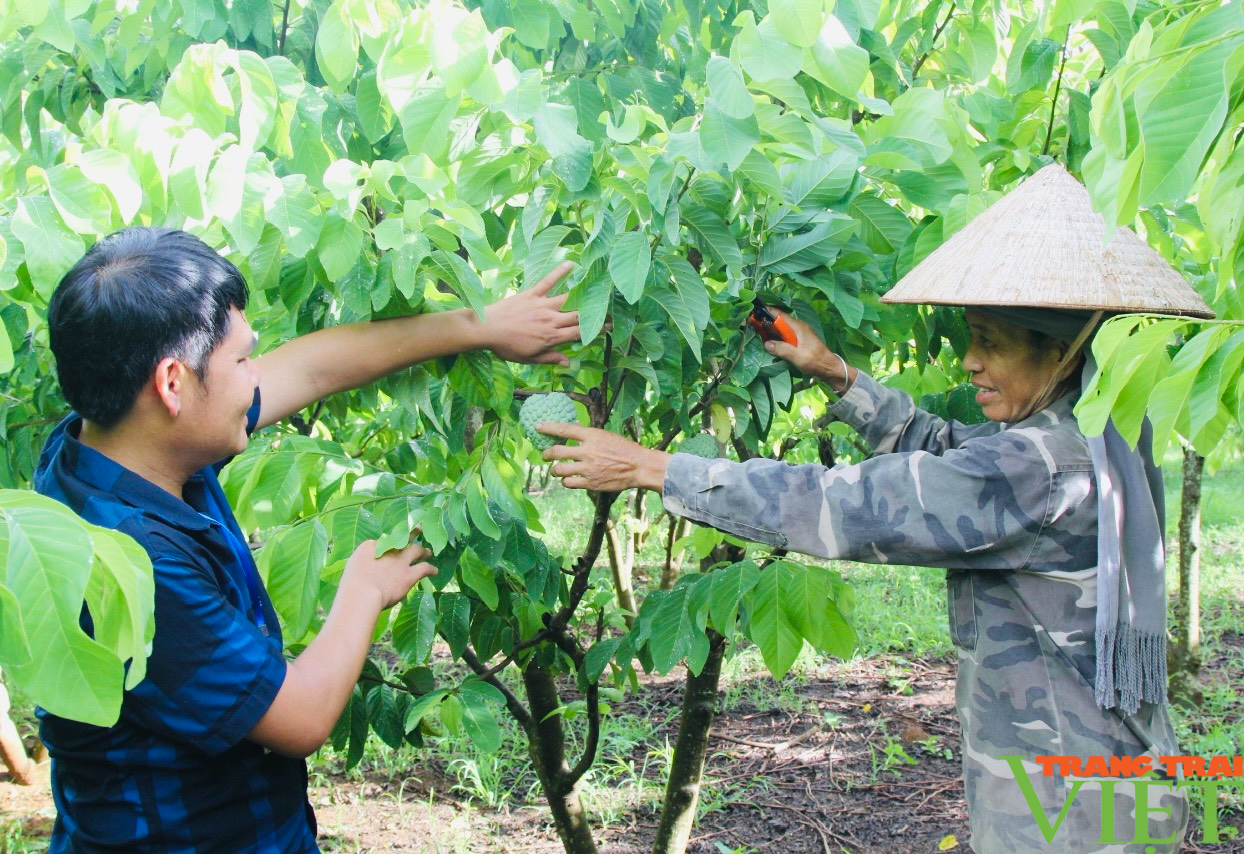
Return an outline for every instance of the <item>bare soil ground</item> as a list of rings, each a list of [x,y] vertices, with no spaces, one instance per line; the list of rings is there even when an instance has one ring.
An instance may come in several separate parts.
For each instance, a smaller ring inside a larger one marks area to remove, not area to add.
[[[690,852],[718,854],[738,849],[803,854],[934,852],[940,850],[968,851],[968,832],[960,777],[958,724],[953,711],[953,663],[948,659],[906,659],[898,669],[891,658],[878,657],[841,664],[830,677],[797,686],[798,713],[753,707],[745,701],[719,715],[713,729],[706,795],[717,803],[693,832]],[[446,769],[430,761],[410,768],[408,777],[368,774],[360,781],[336,775],[311,789],[325,851],[500,852],[560,852],[562,848],[539,801],[494,811],[450,796],[452,781]],[[29,837],[45,837],[54,815],[44,770],[40,786],[16,787],[0,776],[0,821],[21,820]],[[626,854],[650,851],[657,821],[654,810],[632,811],[596,835],[602,851]],[[673,741],[682,680],[675,676],[650,679],[634,711],[668,722],[657,734]],[[1208,663],[1207,679],[1244,685],[1244,672],[1228,672],[1224,656]],[[1189,842],[1185,850],[1197,852],[1244,852],[1243,840],[1217,845]],[[1230,813],[1222,820],[1244,832],[1244,814]],[[1199,822],[1194,819],[1187,839],[1200,840]],[[1244,645],[1244,635],[1220,640]]]

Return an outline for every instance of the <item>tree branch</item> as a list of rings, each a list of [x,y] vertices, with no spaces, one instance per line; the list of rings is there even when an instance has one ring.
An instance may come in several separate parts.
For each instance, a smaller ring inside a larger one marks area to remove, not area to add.
[[[932,53],[938,39],[954,15],[955,7],[955,3],[951,2],[946,17],[942,22],[935,30],[928,49],[925,53],[918,57],[911,70],[911,81],[908,88],[914,85],[915,79],[924,63]]]
[[[1047,155],[1050,148],[1059,95],[1067,56],[1067,50],[1070,32],[1070,25],[1068,25],[1063,44],[1061,59],[1056,80],[1056,85],[1053,95],[1050,114],[1045,141],[1042,150],[1042,155]]]
[[[285,51],[286,38],[288,30],[290,6],[291,6],[291,0],[285,0],[283,9],[280,35],[278,40],[277,53],[283,56]]]
[[[462,656],[464,660],[476,675],[500,691],[504,697],[507,707],[511,714],[524,730],[530,739],[534,722],[532,716],[519,698],[494,674],[490,674],[471,647],[467,646],[463,651]]]
[[[601,722],[599,707],[599,685],[595,682],[588,686],[585,698],[588,717],[588,729],[587,740],[580,759],[569,773],[567,780],[570,786],[574,785],[588,772],[595,760],[600,738]]]

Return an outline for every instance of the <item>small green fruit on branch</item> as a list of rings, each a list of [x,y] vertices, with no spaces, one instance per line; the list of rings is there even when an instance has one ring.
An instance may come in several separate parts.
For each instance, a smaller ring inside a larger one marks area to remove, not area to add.
[[[714,436],[709,433],[701,433],[685,439],[678,448],[679,452],[711,459],[720,457],[719,446]]]
[[[557,439],[537,431],[534,426],[541,422],[578,423],[579,419],[573,400],[564,393],[556,392],[548,394],[538,394],[527,397],[520,410],[519,417],[521,426],[534,445],[540,450],[544,450],[556,444]]]

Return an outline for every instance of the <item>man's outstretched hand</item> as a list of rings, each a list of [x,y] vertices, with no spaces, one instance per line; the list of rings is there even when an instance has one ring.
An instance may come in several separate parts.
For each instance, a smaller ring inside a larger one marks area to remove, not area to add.
[[[580,339],[579,313],[560,310],[567,298],[566,294],[550,297],[548,292],[573,269],[573,262],[564,262],[530,288],[487,306],[484,312],[484,322],[488,342],[487,347],[498,356],[508,361],[532,364],[552,364],[569,365],[569,359],[554,348]]]

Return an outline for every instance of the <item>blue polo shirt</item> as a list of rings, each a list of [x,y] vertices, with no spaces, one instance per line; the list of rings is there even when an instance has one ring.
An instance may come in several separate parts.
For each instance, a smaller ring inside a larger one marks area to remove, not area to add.
[[[287,672],[278,621],[216,476],[224,462],[197,472],[185,485],[181,500],[78,441],[82,419],[73,413],[55,428],[44,446],[35,479],[36,490],[65,503],[88,522],[127,533],[148,551],[154,569],[156,630],[144,680],[124,696],[119,721],[108,729],[71,721],[40,710],[41,734],[52,758],[52,790],[58,812],[50,852],[315,852],[316,825],[306,794],[306,763],[268,751],[245,738],[272,704]],[[248,418],[253,431],[259,411],[258,389]]]

